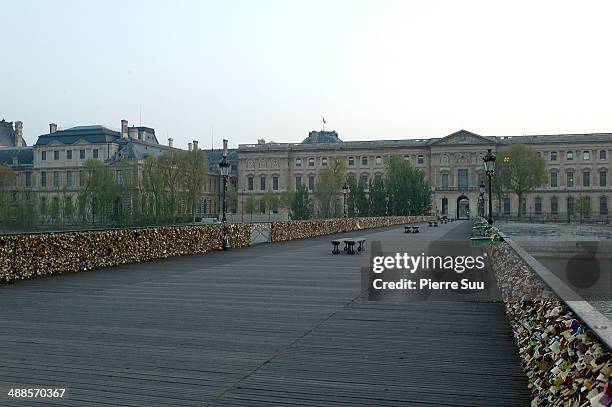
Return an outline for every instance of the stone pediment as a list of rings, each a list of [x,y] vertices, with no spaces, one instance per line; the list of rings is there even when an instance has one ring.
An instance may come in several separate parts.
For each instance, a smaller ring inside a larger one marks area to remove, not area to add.
[[[495,141],[486,138],[477,134],[464,130],[460,130],[445,137],[437,140],[431,143],[431,145],[488,145],[495,144]]]

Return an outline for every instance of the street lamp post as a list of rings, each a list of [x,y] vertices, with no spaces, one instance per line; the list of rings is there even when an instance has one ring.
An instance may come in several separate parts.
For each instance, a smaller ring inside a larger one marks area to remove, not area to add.
[[[230,164],[227,159],[228,151],[227,145],[228,141],[225,138],[223,141],[223,156],[221,162],[217,165],[219,165],[221,175],[223,180],[222,193],[222,218],[221,220],[223,224],[223,243],[222,247],[224,251],[229,249],[229,245],[227,233],[227,228],[226,221],[227,223],[226,214],[227,204],[226,200],[227,180]]]
[[[486,191],[485,190],[484,180],[480,185],[479,188],[480,211],[480,215],[483,219],[485,215],[485,200],[484,196]]]
[[[491,149],[488,149],[487,154],[483,158],[486,174],[488,178],[488,224],[491,225],[493,224],[492,209],[492,178],[495,172],[495,162],[496,158]]]
[[[344,182],[343,186],[342,184],[343,196],[343,217],[346,218],[347,216],[347,207],[346,205],[347,193],[349,189],[349,188],[346,182]]]
[[[389,216],[389,196],[385,196],[385,212],[386,216]]]

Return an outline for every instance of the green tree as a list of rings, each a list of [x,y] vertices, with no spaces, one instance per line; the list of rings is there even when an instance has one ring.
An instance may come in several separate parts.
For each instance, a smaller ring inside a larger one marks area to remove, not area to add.
[[[249,194],[246,198],[243,203],[243,211],[250,214],[251,216],[251,222],[253,213],[258,205],[257,199],[251,194]]]
[[[580,214],[580,221],[582,224],[583,216],[587,216],[590,215],[591,211],[591,203],[589,199],[585,196],[581,196],[579,197],[578,197],[575,203],[575,211]]]
[[[10,222],[13,216],[12,209],[13,202],[11,189],[14,187],[16,177],[14,172],[8,167],[0,164],[0,221],[4,227],[10,227]]]
[[[226,194],[227,206],[227,211],[230,213],[236,213],[237,209],[237,199],[238,195],[236,189],[232,183],[228,181]]]
[[[540,186],[546,183],[547,178],[544,158],[540,156],[531,148],[522,144],[515,144],[510,147],[501,160],[496,160],[496,177],[500,175],[500,182],[506,186],[507,190],[516,194],[518,198],[518,202],[521,202],[525,195]],[[518,216],[520,219],[521,211],[519,207]]]
[[[387,214],[386,201],[386,195],[383,178],[379,177],[375,177],[373,181],[370,181],[369,194],[369,214],[372,216],[384,216]]]
[[[309,206],[309,196],[308,191],[302,184],[298,184],[294,195],[293,200],[291,207],[291,211],[292,219],[299,220],[303,220],[311,218],[311,212]]]
[[[346,168],[343,160],[335,156],[331,161],[329,166],[319,172],[318,180],[315,186],[314,194],[319,204],[320,213],[322,217],[327,218],[337,216],[337,202],[341,192],[341,187],[346,175]]]
[[[277,210],[280,202],[279,195],[273,192],[266,192],[262,198],[261,201],[264,211],[262,212],[268,213],[269,217],[270,216],[272,211]]]
[[[279,200],[279,205],[284,208],[290,209],[292,205],[295,195],[295,191],[288,189],[280,193]]]
[[[88,159],[84,165],[86,179],[84,188],[80,192],[80,204],[84,206],[85,213],[90,216],[92,224],[103,224],[111,220],[117,200],[120,196],[121,191],[119,187],[116,183],[111,169],[98,160],[94,159]]]
[[[208,165],[208,160],[205,151],[198,149],[182,152],[180,170],[180,184],[184,192],[186,198],[187,206],[190,210],[192,217],[192,221],[195,221],[196,210],[200,205],[205,185],[207,181]]]
[[[384,184],[386,187],[386,191],[389,198],[389,206],[390,214],[395,215],[421,215],[429,213],[431,209],[431,190],[429,185],[422,170],[414,168],[408,161],[404,160],[398,155],[392,155],[386,163]]]
[[[366,194],[364,186],[362,182],[357,181],[355,177],[348,177],[347,182],[349,189],[348,198],[347,196],[348,213],[350,217],[359,216],[367,216],[369,211],[369,203],[368,198]]]

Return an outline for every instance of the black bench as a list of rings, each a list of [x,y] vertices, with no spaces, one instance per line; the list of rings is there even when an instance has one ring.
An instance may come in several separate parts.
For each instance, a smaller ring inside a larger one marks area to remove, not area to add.
[[[410,225],[405,225],[405,228],[404,233],[411,233],[412,230]]]
[[[338,254],[340,253],[339,246],[341,242],[341,240],[333,240],[331,241],[333,246],[332,254]]]
[[[431,227],[433,226],[433,222],[432,221],[428,221],[428,226]]]
[[[434,221],[433,224],[434,227],[438,227],[438,222]]]
[[[412,226],[412,233],[419,233],[419,226]]]
[[[365,250],[365,243],[367,239],[362,237],[357,238],[353,238],[335,239],[331,241],[333,246],[332,254],[340,254],[339,245],[344,242],[344,246],[343,250],[348,254],[356,254],[355,247],[354,249],[356,243],[358,246],[356,250],[360,252]]]

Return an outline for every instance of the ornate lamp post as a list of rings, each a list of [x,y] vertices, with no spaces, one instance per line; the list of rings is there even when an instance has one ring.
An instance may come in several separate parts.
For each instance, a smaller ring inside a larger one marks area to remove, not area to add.
[[[492,209],[492,191],[491,182],[493,176],[495,172],[495,162],[496,158],[491,149],[488,149],[487,154],[483,158],[485,170],[488,178],[488,200],[489,198],[488,207],[488,224],[491,225],[493,224]]]
[[[485,203],[485,200],[484,195],[486,191],[485,190],[484,180],[480,185],[479,188],[480,212],[480,215],[483,219],[484,217],[485,211],[484,207]]]
[[[229,172],[230,163],[227,161],[228,149],[227,144],[228,142],[225,138],[223,141],[223,157],[219,165],[221,175],[223,180],[222,193],[222,218],[221,220],[223,224],[223,250],[229,250],[229,244],[227,234],[227,230],[226,221],[227,223],[226,214],[227,204],[226,200],[227,180]]]
[[[343,186],[342,184],[343,196],[343,217],[346,218],[347,216],[347,208],[346,204],[347,194],[349,190],[349,188],[346,182],[344,182]]]

